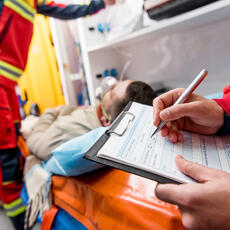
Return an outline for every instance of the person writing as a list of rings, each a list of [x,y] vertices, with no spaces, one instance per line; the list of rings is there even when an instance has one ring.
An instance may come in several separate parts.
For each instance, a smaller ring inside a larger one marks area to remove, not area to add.
[[[156,196],[161,200],[177,205],[181,211],[182,221],[185,228],[191,230],[224,230],[230,228],[230,174],[220,170],[209,168],[187,160],[181,156],[177,156],[175,160],[177,166],[181,172],[197,181],[197,183],[176,185],[170,184],[158,184],[155,190]],[[154,112],[153,117],[154,126],[158,126],[161,120],[169,122],[160,130],[162,137],[167,137],[174,143],[182,141],[183,137],[180,130],[186,130],[200,134],[209,135],[219,134],[222,135],[230,133],[230,85],[224,89],[224,95],[222,99],[209,100],[196,94],[192,94],[183,104],[172,106],[184,91],[184,89],[176,89],[157,97],[153,102]]]

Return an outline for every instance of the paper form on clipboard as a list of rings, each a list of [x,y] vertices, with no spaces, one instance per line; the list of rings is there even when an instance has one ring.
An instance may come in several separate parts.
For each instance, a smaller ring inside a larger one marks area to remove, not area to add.
[[[185,159],[199,163],[209,167],[223,170],[230,173],[230,137],[228,136],[221,137],[215,136],[208,136],[200,135],[188,132],[183,132],[183,143],[172,144],[167,138],[163,138],[159,133],[150,138],[152,133],[156,127],[153,126],[153,107],[133,102],[130,106],[128,110],[124,112],[119,122],[116,127],[107,131],[107,135],[111,135],[110,136],[97,151],[95,157],[117,163],[115,167],[123,170],[122,166],[126,165],[125,171],[129,171],[137,174],[141,176],[146,176],[139,173],[128,169],[139,169],[141,173],[144,171],[151,175],[154,174],[154,178],[147,177],[165,183],[171,182],[180,183],[189,183],[194,181],[180,172],[177,168],[174,160],[175,156],[179,154],[183,156]],[[164,182],[163,178],[168,178]],[[161,179],[158,180],[158,175]],[[106,162],[100,162],[106,164]]]

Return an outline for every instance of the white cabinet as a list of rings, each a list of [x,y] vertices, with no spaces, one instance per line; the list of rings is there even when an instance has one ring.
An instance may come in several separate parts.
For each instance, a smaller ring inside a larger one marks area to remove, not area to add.
[[[77,23],[77,30],[82,52],[82,58],[85,70],[85,75],[91,104],[96,104],[94,93],[95,89],[100,83],[101,79],[97,79],[96,75],[103,72],[106,69],[116,68],[119,74],[126,67],[125,78],[144,81],[151,84],[155,82],[163,82],[166,87],[186,87],[199,72],[204,68],[208,69],[209,74],[204,83],[196,91],[204,95],[221,91],[226,84],[230,84],[230,0],[221,0],[214,3],[175,17],[159,21],[153,21],[149,27],[143,28],[130,34],[109,42],[106,41],[106,37],[97,31],[90,31],[89,27],[96,27],[99,22],[103,23],[110,9],[104,10],[93,16],[78,20]]]

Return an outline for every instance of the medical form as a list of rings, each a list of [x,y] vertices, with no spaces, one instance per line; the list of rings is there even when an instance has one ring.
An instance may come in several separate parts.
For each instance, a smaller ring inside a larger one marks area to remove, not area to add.
[[[164,138],[158,133],[151,138],[152,131],[157,128],[153,126],[153,107],[133,102],[131,106],[111,135],[111,136],[99,151],[97,157],[111,160],[147,171],[176,181],[182,183],[190,183],[194,181],[180,172],[177,168],[174,160],[175,156],[179,154],[183,156],[185,159],[199,163],[209,167],[223,170],[230,173],[230,136],[225,136],[221,137],[215,136],[206,136],[183,131],[183,142],[174,144],[170,142],[167,138]],[[117,133],[122,133],[122,135],[117,135]],[[125,129],[125,133],[121,131]]]

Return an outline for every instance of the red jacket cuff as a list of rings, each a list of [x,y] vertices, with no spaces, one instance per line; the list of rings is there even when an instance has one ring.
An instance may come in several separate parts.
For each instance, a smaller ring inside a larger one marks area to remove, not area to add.
[[[225,97],[227,98],[219,99],[212,99],[214,100],[221,106],[226,113],[230,115],[230,97]]]

